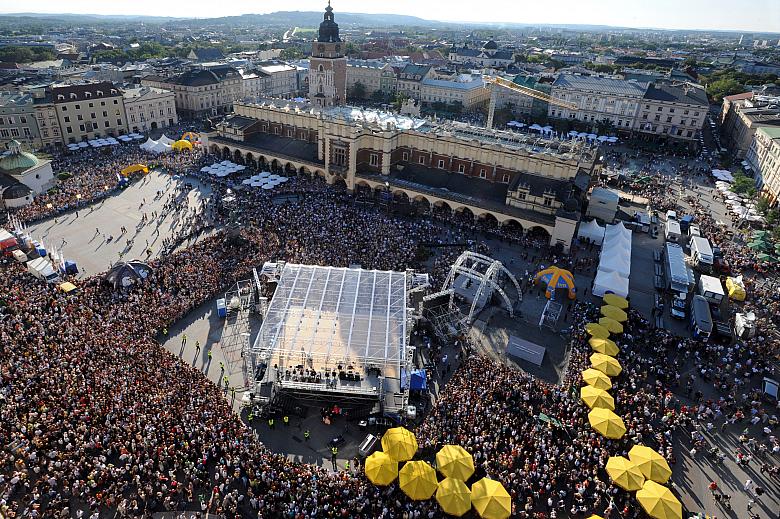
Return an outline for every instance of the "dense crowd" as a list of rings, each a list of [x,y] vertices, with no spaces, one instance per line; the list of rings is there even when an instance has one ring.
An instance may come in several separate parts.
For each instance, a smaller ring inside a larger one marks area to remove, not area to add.
[[[80,284],[79,292],[65,294],[28,276],[19,265],[6,261],[0,266],[0,438],[0,507],[11,517],[69,517],[85,510],[90,517],[138,517],[161,511],[204,510],[230,517],[383,517],[442,517],[436,501],[412,502],[395,486],[376,488],[362,476],[294,462],[265,449],[255,432],[235,416],[217,387],[200,372],[167,352],[157,341],[170,325],[269,258],[305,263],[384,269],[418,268],[429,261],[430,245],[468,242],[486,233],[524,247],[530,260],[556,261],[584,271],[594,267],[588,257],[562,256],[538,238],[463,217],[432,213],[429,218],[406,218],[374,206],[357,205],[351,197],[316,180],[293,179],[272,194],[260,190],[236,191],[233,202],[226,202],[228,184],[211,178],[214,193],[204,212],[214,221],[237,217],[245,224],[239,241],[221,232],[152,262],[153,274],[146,282],[117,293],[94,277]],[[607,518],[642,516],[628,494],[611,484],[603,468],[607,457],[626,453],[634,443],[648,444],[675,464],[674,442],[680,432],[695,439],[708,420],[757,420],[774,428],[777,419],[745,389],[766,372],[772,344],[760,337],[727,347],[678,338],[652,327],[639,313],[630,310],[626,333],[618,340],[624,373],[613,382],[616,408],[629,430],[622,440],[606,440],[589,429],[586,407],[579,401],[580,371],[588,365],[589,348],[583,325],[596,316],[597,308],[581,302],[572,308],[569,366],[561,384],[550,384],[470,350],[417,431],[423,457],[430,458],[437,447],[446,443],[463,444],[475,457],[478,478],[485,475],[502,481],[513,497],[514,517],[575,517],[595,513]],[[86,202],[97,198],[104,177],[141,158],[131,153],[69,159],[67,169],[77,174],[20,214],[26,220],[43,218],[71,205],[78,192]],[[769,318],[778,307],[777,279],[750,286],[754,294],[748,307]],[[181,154],[159,160],[169,171],[196,174],[206,157]],[[691,392],[683,368],[689,365],[723,397],[713,400]],[[440,250],[428,266],[438,287],[454,257],[465,247]],[[778,441],[772,435],[760,444],[771,454]],[[726,245],[722,248],[736,267],[742,266]],[[183,228],[203,221],[184,219]],[[710,225],[702,208],[701,223]],[[277,202],[280,193],[290,198]]]

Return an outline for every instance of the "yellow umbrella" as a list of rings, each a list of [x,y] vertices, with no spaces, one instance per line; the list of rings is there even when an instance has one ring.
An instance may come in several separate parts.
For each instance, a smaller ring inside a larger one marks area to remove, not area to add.
[[[614,410],[614,399],[607,391],[587,385],[580,388],[581,397],[582,401],[590,408],[604,408]]]
[[[384,486],[388,485],[394,481],[398,475],[398,463],[385,453],[381,451],[376,451],[366,458],[364,470],[367,478],[374,484],[380,486]]]
[[[633,462],[626,458],[621,456],[615,456],[609,458],[606,465],[606,471],[615,484],[627,491],[636,491],[642,488],[645,481],[645,477],[639,469]]]
[[[647,479],[663,484],[669,480],[672,474],[671,468],[663,456],[656,451],[644,445],[635,445],[628,453],[630,460],[635,463]]]
[[[625,434],[626,430],[623,420],[611,410],[602,408],[595,408],[588,413],[588,419],[591,426],[595,431],[608,438],[613,439],[621,438]]]
[[[617,345],[613,341],[609,339],[604,339],[592,337],[589,341],[589,343],[593,350],[599,353],[614,356],[619,353],[619,349]]]
[[[599,353],[595,353],[591,355],[590,359],[592,367],[611,377],[619,375],[622,371],[622,367],[618,361],[613,357]]]
[[[600,311],[603,316],[613,319],[619,322],[625,322],[628,318],[627,313],[621,309],[615,306],[610,305],[606,305],[601,307]]]
[[[436,491],[435,498],[444,512],[450,515],[461,517],[471,509],[471,491],[462,480],[451,477],[447,477],[439,483]]]
[[[619,322],[615,320],[608,317],[603,317],[599,319],[599,324],[606,328],[610,333],[623,333],[623,325]]]
[[[607,294],[603,297],[603,301],[608,305],[614,306],[618,308],[623,310],[628,309],[629,305],[628,301],[624,298],[615,294]]]
[[[659,519],[682,519],[682,506],[680,502],[668,488],[657,483],[651,480],[647,480],[642,487],[636,494],[636,498],[642,507],[652,518]]]
[[[601,338],[605,339],[609,337],[609,330],[603,326],[596,323],[588,323],[586,326],[586,330],[592,337]]]
[[[478,514],[484,519],[507,519],[511,514],[511,497],[500,482],[487,478],[483,478],[473,484],[471,488],[471,501]]]
[[[462,447],[457,445],[445,445],[440,450],[435,457],[438,470],[447,478],[456,478],[466,482],[473,474],[475,469],[472,455]]]
[[[611,389],[612,385],[610,378],[602,372],[592,368],[589,368],[581,372],[583,380],[589,385],[601,389],[606,390]]]
[[[417,451],[418,445],[416,438],[410,431],[403,427],[396,427],[387,430],[383,436],[381,442],[383,451],[389,455],[393,459],[397,461],[406,461],[411,459]]]
[[[402,491],[409,497],[414,500],[425,500],[432,497],[437,488],[438,484],[435,470],[427,463],[423,461],[408,461],[399,472],[399,485]]]
[[[593,514],[595,515],[591,515],[588,519],[602,519],[604,518],[600,516]]]

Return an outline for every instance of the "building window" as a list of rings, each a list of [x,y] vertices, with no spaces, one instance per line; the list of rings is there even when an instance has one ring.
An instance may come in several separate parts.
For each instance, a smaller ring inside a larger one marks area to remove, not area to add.
[[[486,170],[484,169],[480,169],[479,177],[485,179],[486,177]]]
[[[502,182],[505,183],[509,183],[510,179],[510,175],[508,174],[503,174],[502,178]]]
[[[333,152],[333,164],[339,166],[346,166],[347,162],[346,149],[342,147],[334,147]]]
[[[64,122],[69,123],[70,121],[70,120],[69,116],[65,116],[64,118]],[[2,124],[1,122],[0,124]]]
[[[72,131],[72,127],[68,126],[66,129],[67,133],[73,133]]]
[[[408,161],[409,155],[408,157],[408,152],[404,151],[403,153],[402,151],[402,160],[404,161]]]
[[[369,164],[372,166],[378,166],[379,163],[378,156],[379,155],[371,153],[369,157]]]
[[[552,205],[552,197],[548,196],[544,196],[543,198],[543,202],[544,206],[551,207]]]
[[[419,163],[424,165],[425,163],[425,156],[420,156],[418,160]]]
[[[465,173],[465,165],[463,164],[459,164],[458,167],[458,173]]]
[[[437,164],[439,169],[444,169],[444,167],[445,161],[443,159],[439,159]]]
[[[281,133],[281,129],[280,127],[276,127],[274,128],[274,132],[276,135],[280,135]]]

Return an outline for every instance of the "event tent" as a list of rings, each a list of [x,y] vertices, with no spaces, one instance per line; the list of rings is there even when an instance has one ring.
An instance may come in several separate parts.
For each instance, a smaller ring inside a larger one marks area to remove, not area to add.
[[[578,232],[578,238],[587,239],[592,242],[601,245],[604,239],[605,233],[605,228],[600,226],[595,219],[587,222],[581,222]]]
[[[158,139],[158,143],[159,142],[169,145],[173,144],[176,141],[172,139],[171,139],[164,134]]]
[[[607,272],[599,270],[594,281],[592,293],[597,296],[602,297],[608,293],[613,293],[623,297],[628,297],[628,292],[629,282],[628,278],[622,276],[616,272]]]
[[[614,254],[606,254],[601,259],[598,268],[600,272],[616,272],[623,277],[628,278],[630,274],[630,256],[626,256],[623,250],[616,250]]]

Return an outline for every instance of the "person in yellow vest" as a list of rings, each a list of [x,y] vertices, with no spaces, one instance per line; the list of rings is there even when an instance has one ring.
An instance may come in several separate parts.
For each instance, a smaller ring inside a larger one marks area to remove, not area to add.
[[[274,429],[274,420],[273,418],[269,418],[268,420],[268,424],[270,429]]]
[[[304,431],[304,440],[308,442],[310,438],[310,432],[308,429]]]
[[[283,422],[285,426],[289,426],[289,418],[286,414],[283,418]]]

